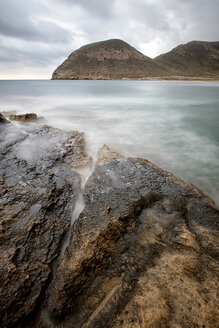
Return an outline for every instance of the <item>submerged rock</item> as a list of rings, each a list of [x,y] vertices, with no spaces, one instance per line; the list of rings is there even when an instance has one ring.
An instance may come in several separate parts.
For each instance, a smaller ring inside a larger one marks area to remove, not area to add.
[[[25,113],[27,114],[13,115],[15,114],[9,115],[9,119],[17,121],[25,122],[29,122],[36,121],[38,119],[37,114],[33,113]]]
[[[78,132],[67,133],[45,126],[37,127],[27,126],[19,128],[12,123],[10,124],[1,124],[0,133],[0,250],[1,254],[0,267],[0,327],[23,327],[32,313],[38,308],[43,299],[45,290],[50,280],[52,264],[59,254],[62,240],[69,227],[73,209],[80,191],[80,175],[73,171],[72,167],[89,163],[90,159],[84,152],[84,143],[83,134]],[[4,119],[0,115],[0,119],[4,123]]]
[[[73,225],[71,241],[56,275],[47,292],[45,309],[36,327],[81,327],[85,328],[110,327],[145,327],[149,328],[166,327],[217,327],[218,299],[217,293],[219,268],[218,261],[218,211],[211,200],[198,188],[175,177],[171,174],[162,170],[146,160],[121,158],[105,148],[101,152],[101,160],[87,182],[84,190],[85,208]]]

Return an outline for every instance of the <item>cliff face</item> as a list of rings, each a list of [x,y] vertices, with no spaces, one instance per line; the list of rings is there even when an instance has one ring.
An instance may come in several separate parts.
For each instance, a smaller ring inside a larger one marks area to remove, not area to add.
[[[52,79],[139,79],[158,78],[171,79],[169,78],[188,77],[219,78],[219,42],[211,42],[193,41],[175,48],[171,51],[165,54],[159,56],[154,59],[150,59],[122,40],[114,39],[86,45],[75,51],[53,72]]]
[[[53,73],[52,79],[133,79],[140,79],[149,76],[157,76],[162,75],[168,70],[159,63],[153,62],[153,60],[141,53],[122,40],[113,39],[110,40],[94,43],[84,46],[72,53]]]
[[[180,45],[169,52],[161,55],[155,58],[156,62],[167,66],[179,72],[179,74],[187,76],[206,76],[210,77],[219,76],[219,42],[193,41],[183,45]]]

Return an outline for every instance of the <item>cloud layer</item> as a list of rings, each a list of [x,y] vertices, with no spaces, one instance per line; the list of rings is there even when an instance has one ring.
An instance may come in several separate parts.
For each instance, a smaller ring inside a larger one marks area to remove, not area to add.
[[[179,44],[194,40],[214,41],[219,39],[219,22],[218,18],[219,6],[218,0],[128,0],[112,0],[108,2],[101,0],[0,0],[0,78],[50,78],[53,70],[74,50],[87,43],[114,38],[121,38],[148,56],[152,57],[168,51]]]

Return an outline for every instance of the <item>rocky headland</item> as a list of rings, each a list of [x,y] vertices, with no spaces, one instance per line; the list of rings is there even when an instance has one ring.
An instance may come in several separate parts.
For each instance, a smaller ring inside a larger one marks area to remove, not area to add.
[[[194,185],[183,181],[146,160],[124,157],[104,145],[99,154],[99,158],[83,189],[81,183],[82,177],[77,170],[82,167],[89,167],[92,159],[86,154],[83,134],[79,132],[66,132],[46,126],[29,125],[24,123],[14,124],[0,116],[0,151],[1,191],[0,211],[1,215],[0,246],[1,250],[0,271],[0,326],[4,328],[14,327],[43,328],[64,327],[80,328],[125,327],[136,328],[185,327],[216,328],[218,323],[218,283],[219,279],[218,246],[219,213],[213,201]],[[84,203],[83,209],[73,223],[73,210],[81,199],[82,192]],[[67,233],[71,233],[69,243],[65,242]]]
[[[52,74],[52,79],[67,79],[82,80],[86,79],[93,80],[107,80],[136,79],[145,80],[150,79],[173,80],[219,80],[219,42],[192,41],[186,44],[178,46],[169,52],[152,59],[144,55],[124,41],[117,39],[112,39],[104,41],[98,42],[86,45],[72,52],[69,56]]]
[[[124,41],[116,39],[111,40],[98,42],[86,45],[75,51],[55,70],[52,76],[52,79],[92,79],[96,80],[107,79],[144,79],[145,76],[163,76],[169,70],[160,63],[153,62],[153,60],[141,53]]]

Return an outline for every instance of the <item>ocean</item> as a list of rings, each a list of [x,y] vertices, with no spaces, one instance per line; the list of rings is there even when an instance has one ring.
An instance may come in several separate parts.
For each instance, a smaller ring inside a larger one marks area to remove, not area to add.
[[[187,181],[191,182],[200,188],[206,193],[219,205],[219,82],[147,81],[86,81],[42,80],[0,80],[0,112],[11,112],[16,111],[17,114],[34,112],[45,119],[45,124],[67,130],[76,130],[84,132],[87,145],[87,152],[96,160],[99,148],[106,143],[111,149],[129,157],[139,157],[147,159],[164,169]]]

